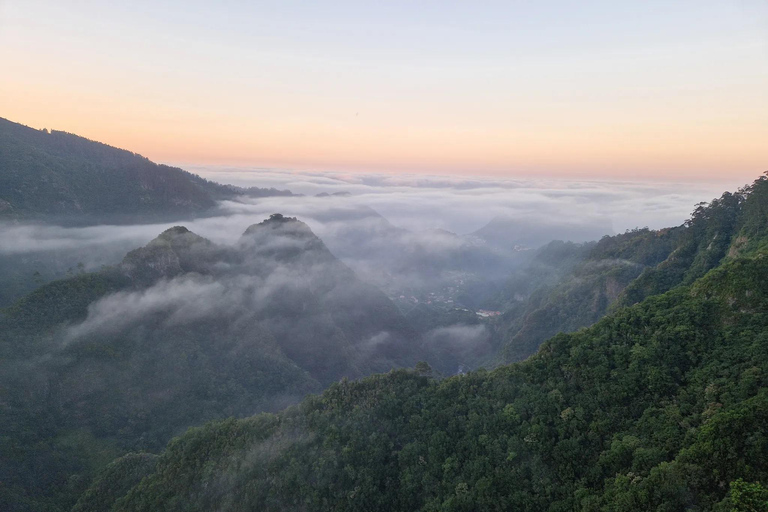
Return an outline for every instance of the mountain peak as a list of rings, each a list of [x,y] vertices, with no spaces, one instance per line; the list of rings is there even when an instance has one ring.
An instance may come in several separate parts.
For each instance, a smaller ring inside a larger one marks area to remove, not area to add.
[[[317,238],[308,225],[294,217],[287,217],[279,213],[275,213],[260,223],[249,226],[243,234],[243,237],[248,237],[259,236],[265,233],[273,234],[295,238]]]
[[[260,223],[249,226],[240,238],[239,247],[243,254],[249,259],[256,258],[259,262],[264,257],[284,263],[301,261],[305,263],[336,262],[336,259],[308,225],[294,217],[288,217],[275,213]]]
[[[175,237],[178,235],[182,235],[188,233],[190,233],[189,229],[183,226],[174,226],[162,232],[157,238],[170,239]]]
[[[182,273],[192,271],[200,271],[205,267],[211,253],[216,251],[216,246],[208,240],[192,232],[183,226],[174,226],[164,231],[144,247],[133,250],[127,254],[120,265],[121,270],[134,280],[150,282],[163,277],[173,277]]]
[[[187,249],[196,244],[212,245],[210,241],[196,234],[183,226],[174,226],[164,231],[149,243],[146,247],[155,246],[167,246],[176,251]]]

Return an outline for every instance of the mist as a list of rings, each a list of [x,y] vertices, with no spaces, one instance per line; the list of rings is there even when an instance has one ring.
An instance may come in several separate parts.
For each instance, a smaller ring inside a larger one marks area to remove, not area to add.
[[[308,196],[345,192],[351,194],[350,202],[370,206],[397,226],[418,230],[439,228],[460,234],[467,234],[480,228],[496,216],[527,216],[543,219],[561,220],[565,217],[583,222],[599,220],[601,224],[609,223],[616,232],[646,226],[655,229],[681,224],[688,217],[694,204],[720,196],[725,186],[720,182],[693,181],[684,182],[659,181],[543,179],[442,176],[423,175],[285,171],[270,169],[251,170],[240,168],[199,166],[189,168],[209,179],[240,185],[285,188]],[[735,189],[744,183],[733,183],[730,188]]]
[[[527,358],[552,336],[590,326],[602,318],[639,276],[653,270],[679,246],[681,234],[695,230],[634,231],[608,238],[629,228],[682,225],[697,202],[719,195],[705,185],[681,187],[660,183],[557,182],[286,173],[267,171],[239,177],[263,186],[290,188],[304,196],[260,197],[239,196],[220,201],[204,215],[160,223],[122,225],[62,226],[37,221],[0,224],[0,308],[14,304],[0,319],[10,342],[3,344],[0,386],[11,391],[6,401],[10,410],[35,410],[27,416],[7,414],[5,430],[30,431],[43,440],[63,433],[85,433],[83,445],[115,442],[115,455],[136,451],[159,451],[166,442],[191,427],[212,420],[278,411],[339,382],[397,370],[425,372],[436,380]],[[74,447],[73,461],[89,457],[90,450]]]
[[[307,223],[335,255],[367,281],[381,287],[393,298],[413,293],[413,289],[445,287],[445,272],[465,270],[467,260],[482,280],[496,280],[523,264],[520,249],[533,249],[553,239],[583,242],[637,227],[657,228],[678,225],[687,219],[693,205],[719,195],[719,184],[630,183],[626,182],[505,179],[468,179],[459,177],[295,172],[222,168],[196,168],[202,176],[237,185],[288,188],[305,196],[249,198],[219,202],[218,208],[207,216],[157,224],[64,227],[41,223],[0,223],[0,268],[7,268],[8,283],[0,297],[0,306],[6,305],[43,282],[63,277],[78,270],[89,271],[118,263],[129,250],[145,245],[166,228],[179,224],[216,243],[232,244],[246,228],[276,212],[296,217]]]

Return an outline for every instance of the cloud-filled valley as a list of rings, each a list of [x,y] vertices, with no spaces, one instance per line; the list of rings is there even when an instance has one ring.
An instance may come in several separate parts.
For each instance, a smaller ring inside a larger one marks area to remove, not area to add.
[[[0,512],[768,512],[768,29],[768,0],[410,2],[209,2],[0,0],[0,105],[0,396]]]
[[[209,178],[238,185],[283,188],[305,195],[289,197],[244,197],[220,201],[217,208],[206,215],[159,224],[72,226],[18,222],[0,224],[0,266],[14,270],[13,284],[7,287],[1,301],[6,304],[32,288],[35,271],[43,281],[62,277],[80,264],[86,271],[117,263],[126,252],[147,242],[172,225],[182,225],[215,243],[234,243],[246,227],[277,212],[296,217],[307,223],[337,257],[349,265],[365,280],[382,287],[391,296],[409,295],[411,288],[441,289],[449,281],[463,281],[456,272],[482,270],[482,279],[497,279],[520,265],[514,246],[535,247],[553,239],[592,240],[631,228],[647,226],[654,228],[678,225],[688,218],[693,204],[716,197],[719,185],[706,183],[682,187],[673,183],[497,179],[469,179],[458,177],[324,173],[211,168],[194,170]]]
[[[372,208],[396,227],[415,232],[439,229],[462,235],[472,233],[499,216],[546,224],[590,226],[607,234],[645,226],[656,229],[680,224],[688,218],[694,204],[710,200],[719,195],[722,185],[718,183],[684,184],[670,183],[594,181],[584,182],[549,180],[487,180],[445,177],[284,172],[271,170],[248,171],[239,169],[199,168],[194,170],[209,178],[245,186],[289,188],[305,197],[268,197],[221,202],[215,215],[161,224],[75,227],[17,223],[0,225],[0,254],[5,255],[54,250],[91,249],[97,253],[108,246],[134,247],[144,244],[170,225],[183,224],[195,232],[216,242],[231,243],[249,225],[277,212],[302,218],[321,238],[332,237],[339,227],[327,214],[329,210],[349,210],[344,223],[367,222],[367,219],[355,219],[355,211],[362,207]],[[346,196],[312,197],[316,194],[346,192]]]
[[[55,475],[92,474],[113,458],[130,452],[157,451],[188,427],[219,419],[276,411],[303,402],[284,413],[253,418],[291,418],[312,406],[328,412],[349,403],[363,415],[395,381],[440,391],[469,382],[469,398],[477,393],[471,382],[506,371],[483,372],[528,358],[539,350],[541,363],[570,338],[557,334],[581,332],[617,311],[640,311],[632,306],[703,277],[727,257],[760,242],[761,195],[747,196],[766,180],[740,194],[724,195],[705,207],[696,204],[719,195],[719,184],[694,184],[483,179],[208,169],[207,178],[254,188],[237,188],[205,181],[180,169],[153,167],[158,183],[128,174],[122,182],[140,204],[145,199],[161,210],[99,217],[99,210],[77,213],[84,195],[57,185],[37,198],[43,203],[61,191],[66,214],[44,214],[15,199],[0,227],[0,307],[8,306],[0,316],[0,383],[3,430],[32,433],[20,456],[36,460],[24,474],[36,475],[60,459],[79,467],[57,467]],[[558,390],[538,400],[563,422],[580,414],[564,404]],[[42,488],[54,494],[56,485],[18,482],[17,489]],[[518,414],[501,402],[504,414],[492,417],[506,421]],[[33,452],[42,445],[53,447],[39,460]],[[555,362],[556,372],[571,372],[571,367]],[[568,359],[584,353],[565,348]]]

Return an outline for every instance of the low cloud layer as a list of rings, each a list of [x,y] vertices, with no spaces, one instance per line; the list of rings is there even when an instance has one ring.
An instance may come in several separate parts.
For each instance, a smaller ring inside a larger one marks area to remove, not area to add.
[[[89,306],[87,318],[83,322],[68,329],[67,338],[73,340],[88,335],[99,333],[114,333],[151,316],[161,313],[167,318],[165,322],[169,326],[229,312],[233,303],[242,302],[244,288],[240,286],[233,286],[231,282],[218,281],[209,277],[197,276],[185,276],[172,280],[163,280],[150,288],[137,291],[119,292],[106,296]]]
[[[492,180],[440,177],[285,172],[270,170],[251,171],[221,168],[196,168],[197,173],[226,183],[287,188],[310,197],[279,197],[223,202],[220,216],[180,222],[201,235],[218,242],[229,243],[238,237],[247,226],[275,212],[299,216],[321,235],[324,223],[316,218],[329,209],[370,206],[396,226],[413,231],[443,229],[460,234],[467,234],[481,228],[497,215],[545,220],[566,219],[571,222],[608,224],[617,232],[637,227],[659,228],[680,224],[687,219],[695,204],[718,196],[724,191],[722,183],[638,183],[626,182],[504,179]],[[171,224],[66,228],[44,225],[0,225],[0,254],[100,246],[117,243],[144,243]],[[311,197],[322,192],[350,192],[348,197]]]
[[[462,367],[467,368],[469,363],[476,362],[491,353],[490,333],[484,324],[469,325],[463,324],[454,324],[431,330],[424,335],[424,343],[427,350],[432,353],[448,356],[443,362],[442,371],[450,373],[461,372]],[[458,367],[445,367],[446,360],[458,363]]]
[[[420,229],[439,228],[463,234],[477,230],[497,215],[565,216],[582,219],[596,218],[609,220],[615,231],[620,232],[637,227],[658,228],[682,224],[697,203],[719,197],[726,189],[744,185],[740,183],[731,184],[700,182],[646,182],[585,180],[472,178],[444,176],[365,174],[318,172],[291,172],[265,169],[252,171],[234,168],[201,167],[192,170],[211,179],[243,185],[271,186],[309,195],[321,193],[348,192],[354,196],[353,202],[370,206],[398,226]]]
[[[118,262],[127,251],[144,245],[171,225],[181,225],[217,243],[232,244],[247,227],[277,212],[304,220],[332,251],[366,279],[382,287],[390,279],[393,289],[402,287],[401,282],[424,278],[423,272],[412,273],[408,266],[438,267],[452,258],[467,257],[461,251],[464,243],[485,243],[467,236],[499,218],[515,221],[522,229],[496,230],[498,239],[512,239],[516,233],[527,232],[527,245],[535,245],[553,238],[591,239],[637,227],[660,228],[684,223],[696,203],[717,197],[725,190],[721,183],[638,183],[624,182],[506,179],[472,179],[457,177],[295,172],[217,168],[190,169],[216,181],[252,186],[287,188],[306,196],[253,198],[222,202],[213,216],[160,224],[80,227],[63,227],[41,224],[0,224],[0,268],[23,268],[28,281],[36,269],[57,269],[45,277],[51,279],[82,262],[86,271]],[[315,194],[331,194],[341,192],[349,194],[321,197]],[[477,265],[493,268],[483,258]],[[542,240],[531,240],[530,233],[539,234]],[[501,266],[492,270],[503,273],[510,270]],[[502,253],[497,262],[506,259]],[[382,269],[382,261],[390,266]]]

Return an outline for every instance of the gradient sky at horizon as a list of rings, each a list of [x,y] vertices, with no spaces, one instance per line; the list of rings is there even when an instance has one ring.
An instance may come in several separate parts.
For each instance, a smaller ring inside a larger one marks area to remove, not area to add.
[[[337,0],[324,2],[168,1],[0,0],[0,116],[35,127],[61,129],[131,150],[160,162],[358,171],[572,177],[708,179],[741,177],[753,179],[768,167],[768,3],[764,0],[588,1],[405,1],[375,2]]]

